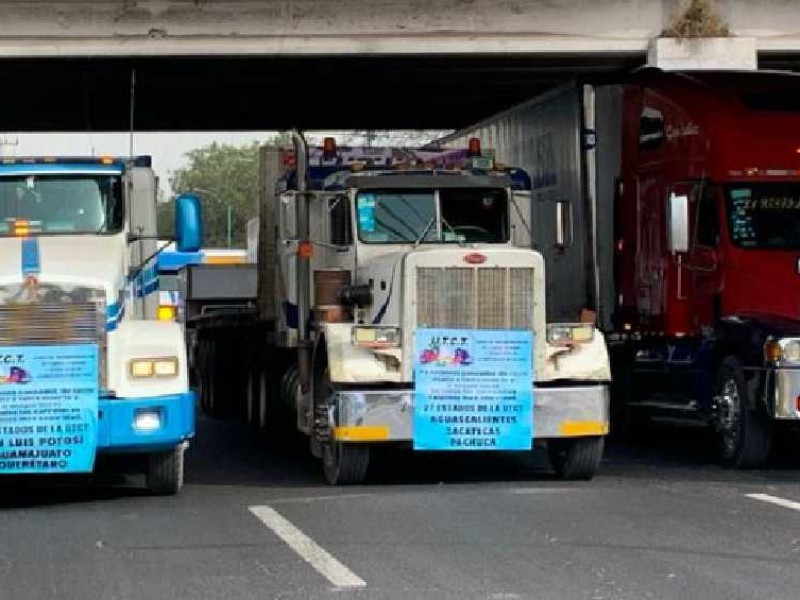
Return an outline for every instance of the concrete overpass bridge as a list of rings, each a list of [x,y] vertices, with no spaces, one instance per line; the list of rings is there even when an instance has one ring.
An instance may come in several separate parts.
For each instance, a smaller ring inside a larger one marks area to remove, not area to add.
[[[276,129],[297,125],[308,128],[399,128],[460,127],[576,76],[607,77],[646,63],[649,48],[676,13],[677,0],[403,0],[172,0],[150,1],[115,0],[1,1],[0,6],[0,68],[4,91],[0,99],[0,130],[24,131],[85,130],[126,130],[130,125],[130,98],[134,96],[136,130],[222,129]],[[718,0],[717,9],[739,43],[764,68],[794,68],[800,55],[800,13],[794,0]]]

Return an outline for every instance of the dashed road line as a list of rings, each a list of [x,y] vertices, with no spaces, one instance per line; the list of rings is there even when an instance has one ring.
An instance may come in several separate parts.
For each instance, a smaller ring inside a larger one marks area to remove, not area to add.
[[[757,493],[746,494],[746,497],[768,503],[798,511],[800,511],[800,502],[798,502],[767,494]]]
[[[335,586],[341,588],[358,588],[366,586],[366,582],[334,557],[274,509],[269,506],[262,505],[248,507],[253,514],[316,570]]]

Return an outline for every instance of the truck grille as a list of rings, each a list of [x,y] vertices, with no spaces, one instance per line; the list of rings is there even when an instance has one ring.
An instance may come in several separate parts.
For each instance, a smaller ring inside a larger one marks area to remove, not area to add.
[[[99,377],[98,383],[101,389],[105,389],[107,382],[107,343],[105,329],[105,303],[85,302],[83,303],[41,303],[0,305],[0,346],[12,346],[91,343],[98,344],[99,363],[98,367]]]
[[[53,304],[37,304],[9,304],[0,306],[0,345],[34,345],[80,343],[100,343],[104,326],[104,314],[95,303]]]
[[[533,329],[533,313],[534,307],[533,293],[534,268],[479,267],[475,268],[466,267],[440,268],[419,267],[416,271],[417,285],[417,326],[422,327],[496,329]]]

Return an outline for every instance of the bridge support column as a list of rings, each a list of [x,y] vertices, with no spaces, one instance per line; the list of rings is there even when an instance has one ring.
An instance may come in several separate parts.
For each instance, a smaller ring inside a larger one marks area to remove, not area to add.
[[[648,65],[666,70],[721,69],[735,69],[754,70],[758,69],[756,39],[749,37],[732,37],[690,38],[686,39],[659,37],[650,42],[648,50]]]

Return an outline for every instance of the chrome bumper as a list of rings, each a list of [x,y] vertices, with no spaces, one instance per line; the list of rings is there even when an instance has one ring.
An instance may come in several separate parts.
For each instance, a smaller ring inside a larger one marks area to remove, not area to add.
[[[800,420],[800,411],[798,411],[798,398],[800,395],[800,369],[778,368],[774,370],[774,380],[775,382],[773,396],[773,418],[780,420]]]
[[[335,438],[344,441],[411,441],[413,437],[413,404],[414,392],[410,389],[338,391],[335,411],[336,421],[333,432]],[[609,387],[605,384],[583,384],[563,387],[534,387],[533,434],[535,439],[605,435],[609,432]]]

